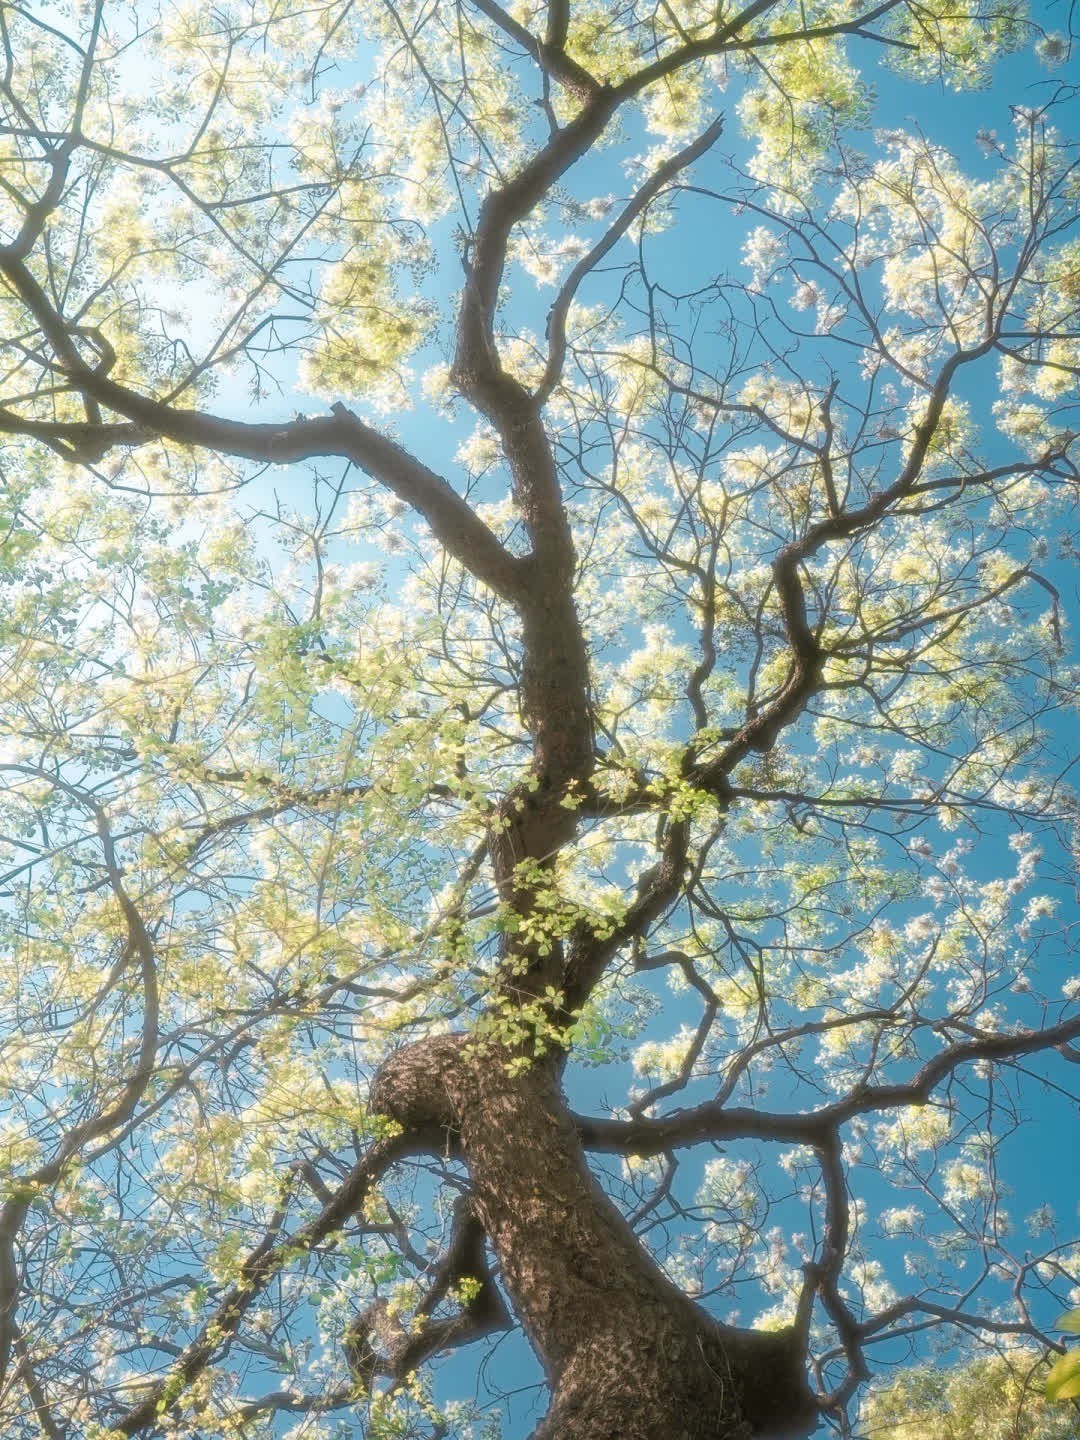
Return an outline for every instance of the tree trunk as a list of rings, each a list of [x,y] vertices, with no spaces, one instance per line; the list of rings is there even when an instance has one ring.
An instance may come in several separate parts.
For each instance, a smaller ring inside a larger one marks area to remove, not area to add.
[[[819,1418],[804,1377],[802,1344],[792,1330],[763,1334],[718,1325],[667,1279],[591,1176],[551,1064],[535,1065],[523,1073],[510,1074],[508,1052],[459,1035],[426,1039],[391,1056],[378,1073],[372,1104],[436,1150],[451,1147],[468,1165],[476,1208],[497,1256],[503,1284],[548,1376],[552,1407],[532,1440],[748,1440],[752,1436],[805,1436]]]

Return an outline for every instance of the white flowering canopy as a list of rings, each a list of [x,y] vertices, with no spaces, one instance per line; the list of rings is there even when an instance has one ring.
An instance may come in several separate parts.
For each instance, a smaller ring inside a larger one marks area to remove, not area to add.
[[[1060,1440],[1060,1414],[1039,1401],[1056,1315],[1080,1299],[1075,1194],[1049,1192],[1072,1142],[1080,1058],[1074,636],[1080,339],[1080,161],[1063,18],[1007,0],[753,0],[743,8],[684,0],[371,0],[0,3],[0,1429],[6,1439],[520,1437],[516,1366],[432,1362],[519,1322],[544,1370],[550,1413],[536,1439],[621,1434],[710,1436],[854,1427],[863,1382],[949,1336],[976,1355],[939,1384],[917,1370],[872,1391],[863,1422],[910,1440],[937,1440],[925,1410],[958,1417],[942,1440]],[[982,88],[998,129],[961,134],[961,91]],[[747,1359],[771,1347],[787,1378],[768,1403]],[[692,1335],[683,1394],[649,1368]],[[874,129],[899,87],[924,124]],[[1004,55],[1036,86],[1003,96],[990,80]]]

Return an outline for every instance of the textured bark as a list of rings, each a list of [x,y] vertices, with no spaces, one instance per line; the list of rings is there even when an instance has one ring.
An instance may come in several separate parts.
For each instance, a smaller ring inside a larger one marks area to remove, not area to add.
[[[671,1283],[644,1250],[590,1173],[551,1064],[511,1076],[506,1051],[445,1035],[402,1049],[382,1066],[373,1094],[374,1106],[430,1145],[459,1153],[469,1168],[476,1210],[497,1256],[502,1280],[531,1343],[543,1362],[551,1390],[551,1408],[533,1440],[749,1440],[750,1436],[803,1436],[818,1419],[804,1376],[802,1346],[793,1331],[765,1334],[720,1326]]]

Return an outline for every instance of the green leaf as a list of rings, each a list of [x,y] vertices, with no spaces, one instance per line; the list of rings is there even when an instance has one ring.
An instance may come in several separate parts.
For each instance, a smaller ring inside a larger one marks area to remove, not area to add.
[[[1074,1349],[1059,1357],[1049,1372],[1046,1383],[1046,1398],[1051,1401],[1061,1401],[1071,1399],[1080,1399],[1080,1349]]]
[[[1080,1306],[1066,1313],[1056,1322],[1055,1329],[1069,1333],[1080,1334]]]

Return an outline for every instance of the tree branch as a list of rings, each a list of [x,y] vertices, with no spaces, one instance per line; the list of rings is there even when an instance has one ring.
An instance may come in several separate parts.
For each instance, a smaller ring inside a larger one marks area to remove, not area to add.
[[[586,98],[599,90],[599,84],[587,70],[565,53],[566,26],[565,18],[568,8],[564,0],[553,0],[549,8],[549,20],[546,38],[542,42],[493,0],[473,0],[475,7],[508,36],[521,45],[536,61],[543,72],[563,85],[572,93]],[[563,12],[564,19],[561,27],[557,20],[558,10]]]
[[[415,1311],[413,1324],[391,1335],[386,1324],[385,1302],[375,1301],[352,1322],[343,1342],[353,1378],[362,1393],[369,1392],[375,1376],[382,1373],[398,1384],[433,1355],[471,1342],[493,1332],[508,1329],[513,1322],[493,1278],[485,1252],[485,1232],[474,1210],[471,1196],[465,1195],[456,1202],[450,1244],[437,1266],[430,1287]],[[458,1313],[438,1319],[431,1319],[435,1310],[462,1282],[478,1288],[462,1301]],[[372,1335],[380,1332],[386,1354],[381,1356],[372,1342]]]
[[[361,1207],[371,1187],[391,1164],[411,1152],[413,1143],[408,1135],[402,1134],[378,1141],[360,1158],[334,1196],[311,1221],[285,1240],[277,1240],[285,1214],[283,1205],[276,1213],[263,1240],[251,1251],[240,1267],[239,1278],[167,1375],[155,1384],[146,1397],[116,1420],[111,1428],[130,1437],[157,1424],[234,1337],[250,1305],[264,1288],[295,1257],[330,1239]]]
[[[667,183],[710,149],[722,132],[724,121],[719,116],[695,140],[664,162],[637,191],[602,237],[571,270],[550,309],[547,322],[549,353],[544,375],[535,393],[538,404],[545,404],[562,374],[566,350],[565,328],[568,311],[583,280],[612,249]]]
[[[954,1044],[926,1062],[910,1081],[898,1084],[861,1087],[835,1103],[803,1114],[770,1112],[709,1102],[660,1117],[644,1117],[629,1121],[577,1115],[573,1118],[583,1145],[588,1149],[608,1153],[650,1156],[692,1145],[728,1139],[759,1139],[829,1148],[831,1131],[854,1117],[877,1110],[926,1104],[936,1086],[961,1065],[981,1060],[1006,1062],[1022,1055],[1054,1050],[1080,1035],[1080,1017],[1044,1029],[982,1036]]]
[[[100,457],[102,444],[130,444],[158,437],[247,459],[280,464],[335,455],[350,460],[424,517],[436,538],[473,576],[510,600],[520,593],[522,563],[505,549],[463,498],[440,476],[416,459],[402,446],[366,424],[342,404],[334,404],[331,416],[273,424],[252,424],[174,407],[128,389],[87,364],[73,347],[66,325],[25,263],[8,247],[0,247],[0,270],[23,301],[57,354],[64,357],[66,371],[79,390],[132,422],[136,432],[126,427],[59,424],[50,431],[55,442],[68,445],[81,436],[86,451]],[[0,429],[49,438],[45,422],[10,421],[8,411],[0,411]]]

